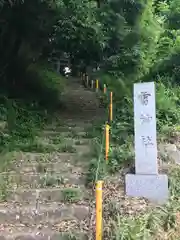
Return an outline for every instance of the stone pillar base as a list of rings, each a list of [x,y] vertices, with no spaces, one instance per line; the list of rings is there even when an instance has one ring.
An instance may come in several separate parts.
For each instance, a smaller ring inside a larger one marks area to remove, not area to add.
[[[168,190],[168,179],[167,175],[162,174],[160,175],[151,175],[127,174],[125,178],[125,188],[126,194],[127,196],[136,197],[142,197],[146,198],[151,201],[160,204],[165,204],[168,200],[169,195]]]

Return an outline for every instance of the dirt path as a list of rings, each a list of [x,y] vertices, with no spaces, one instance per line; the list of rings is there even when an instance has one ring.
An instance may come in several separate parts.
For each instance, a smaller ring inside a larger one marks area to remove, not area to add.
[[[3,201],[0,204],[0,239],[8,240],[12,239],[21,240],[36,240],[88,239],[89,225],[90,217],[92,213],[90,207],[92,197],[89,190],[85,186],[85,179],[90,156],[91,145],[91,141],[86,138],[86,128],[92,125],[92,122],[104,117],[104,109],[100,108],[98,99],[95,92],[89,91],[83,88],[76,79],[69,79],[69,83],[62,97],[65,107],[64,111],[59,112],[54,120],[46,128],[39,138],[38,142],[43,142],[46,146],[47,151],[41,152],[34,151],[32,152],[12,152],[7,154],[10,159],[10,163],[3,173],[0,174],[1,180],[1,193]],[[51,148],[56,150],[50,150]]]

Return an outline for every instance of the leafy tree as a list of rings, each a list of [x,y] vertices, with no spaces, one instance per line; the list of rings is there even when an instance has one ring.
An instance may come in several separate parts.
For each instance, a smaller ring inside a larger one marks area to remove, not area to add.
[[[0,59],[1,75],[1,79],[3,75],[4,82],[8,88],[12,87],[14,81],[18,81],[18,85],[22,79],[20,76],[24,77],[23,71],[26,66],[28,60],[32,61],[32,59],[37,58],[41,55],[43,47],[48,44],[49,40],[49,36],[53,25],[53,15],[54,11],[52,7],[49,5],[49,1],[31,0],[33,1],[16,1],[14,5],[4,4],[1,9],[1,18],[0,25],[1,23],[0,36],[0,51],[2,54]]]
[[[104,41],[104,37],[102,29],[102,25],[97,19],[97,8],[94,2],[89,3],[89,0],[79,0],[75,1],[71,0],[63,0],[58,8],[58,20],[54,27],[53,42],[55,49],[63,51],[61,52],[66,52],[70,54],[71,58],[78,62],[79,60],[83,59],[87,65],[94,61],[100,61],[100,57],[102,52]]]
[[[179,52],[180,41],[178,25],[180,18],[180,4],[178,0],[173,1],[139,0],[100,0],[95,1],[83,0],[30,0],[32,1],[10,0],[6,1],[0,0],[0,52],[2,53],[0,59],[0,72],[1,84],[5,86],[8,90],[18,86],[25,87],[26,76],[28,67],[33,63],[47,62],[50,56],[55,54],[58,58],[65,52],[70,56],[71,62],[75,65],[82,63],[92,66],[96,63],[100,64],[102,68],[105,72],[109,72],[127,81],[133,81],[141,78],[148,73],[161,62]]]

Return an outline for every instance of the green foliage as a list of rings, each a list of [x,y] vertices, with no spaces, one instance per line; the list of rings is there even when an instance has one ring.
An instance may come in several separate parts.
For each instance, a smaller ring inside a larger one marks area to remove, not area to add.
[[[104,5],[101,10],[100,18],[103,23],[104,29],[104,33],[106,36],[107,41],[104,50],[105,63],[105,68],[112,73],[120,75],[121,77],[128,76],[131,70],[133,74],[140,58],[140,53],[137,48],[139,41],[139,33],[137,30],[137,17],[141,14],[143,7],[140,1],[120,1],[114,0]],[[124,11],[125,8],[128,11]]]
[[[63,178],[56,175],[46,174],[47,175],[42,175],[42,178],[40,180],[40,185],[42,188],[45,187],[55,187],[61,185],[59,184],[64,184],[64,182],[65,182]]]
[[[111,173],[115,173],[124,168],[124,167],[128,167],[133,165],[134,160],[134,156],[132,144],[132,138],[131,141],[127,140],[128,141],[124,144],[115,147],[110,149],[108,161],[108,166],[107,170]]]
[[[180,56],[179,51],[169,56],[155,65],[154,65],[150,71],[150,73],[146,76],[144,78],[145,81],[152,79],[156,80],[159,77],[168,77],[170,82],[173,83],[179,83],[179,68]]]
[[[31,62],[35,60],[37,61],[42,54],[42,53],[49,43],[49,38],[52,31],[52,27],[54,22],[53,5],[49,0],[45,1],[37,0],[39,1],[34,0],[30,2],[28,1],[16,1],[8,1],[11,5],[6,2],[0,10],[1,12],[0,33],[1,39],[0,50],[1,54],[0,63],[0,69],[1,85],[9,91],[10,88],[13,93],[13,88],[18,89],[24,80],[24,70]]]
[[[99,133],[100,133],[99,131],[95,133],[97,134],[95,135],[99,135],[98,137],[94,139],[94,143],[92,147],[92,152],[91,156],[92,158],[90,162],[88,171],[87,175],[86,180],[87,185],[92,184],[93,184],[98,180],[102,180],[106,175],[106,166],[104,156],[104,142],[105,138],[104,137],[104,133],[102,133],[102,130],[100,136]],[[104,132],[104,128],[103,131]]]
[[[73,146],[71,145],[73,144],[63,144],[62,147],[61,145],[59,150],[62,152],[76,153],[74,152],[76,152],[76,148]]]
[[[103,180],[106,175],[106,169],[104,157],[100,156],[102,157],[93,158],[90,162],[88,172],[86,176],[86,182],[87,186],[92,186],[90,185],[96,184],[94,183],[98,180]]]
[[[132,90],[133,88],[132,83],[128,85],[122,84],[124,83],[121,79],[117,79],[113,82],[111,77],[107,75],[101,78],[102,82],[107,84],[108,88],[107,98],[109,98],[109,91],[113,91],[114,117],[113,121],[111,124],[110,132],[111,140],[110,138],[111,146],[109,156],[108,164],[104,170],[103,174],[104,176],[107,172],[114,173],[124,168],[128,167],[129,169],[134,166],[133,139],[134,132],[133,113]],[[179,106],[180,92],[180,87],[172,85],[168,77],[164,78],[158,78],[156,84],[156,91],[157,113],[157,122],[158,132],[162,139],[162,134],[169,136],[168,142],[177,137],[173,134],[175,130],[174,129],[173,133],[171,128],[171,135],[164,131],[164,126],[173,127],[179,124],[180,114]],[[91,181],[95,178],[93,173],[97,168],[97,164],[98,160],[94,160],[90,165],[88,177]],[[101,141],[103,145],[101,147],[104,146],[103,141],[103,130],[94,132],[99,136],[99,144]],[[96,151],[96,159],[100,156],[98,151]],[[96,145],[99,150],[100,146]]]
[[[62,190],[63,198],[64,202],[68,202],[72,203],[80,201],[82,198],[82,193],[80,189],[76,188],[67,188]]]
[[[178,168],[173,168],[169,170],[170,174],[169,185],[171,196],[176,199],[176,198],[178,199],[180,195],[180,185],[178,180],[180,176],[180,172]]]
[[[40,129],[43,129],[43,127],[47,119],[47,114],[43,111],[45,110],[41,110],[35,105],[34,107],[31,103],[31,105],[23,105],[22,103],[8,99],[7,98],[6,102],[4,114],[4,118],[3,118],[6,122],[5,129],[4,127],[0,133],[0,151],[25,150],[27,151],[34,147],[35,145],[37,149],[38,144],[36,141],[36,137],[38,134]]]
[[[97,16],[97,11],[96,4],[87,0],[82,0],[84,1],[79,0],[75,1],[71,0],[63,0],[59,1],[58,14],[58,20],[54,27],[55,29],[54,36],[54,40],[55,48],[59,50],[60,49],[70,54],[73,59],[78,63],[82,58],[87,65],[94,61],[99,61],[103,46],[104,40],[104,35],[102,29],[102,24],[98,21]]]
[[[118,214],[114,217],[114,211],[118,212],[118,208],[115,210],[111,205],[112,216],[110,217],[111,221],[110,220],[111,225],[110,230],[106,235],[111,239],[117,240],[124,239],[122,240],[151,239],[164,239],[166,235],[166,237],[174,239],[178,239],[179,235],[178,228],[179,221],[177,218],[180,209],[179,204],[179,177],[180,172],[179,168],[169,168],[169,184],[171,197],[169,201],[166,205],[159,207],[154,207],[151,209],[142,209],[142,213],[131,214],[123,216]]]
[[[30,92],[32,98],[34,92],[34,98],[38,100],[40,104],[42,104],[48,106],[52,106],[56,105],[60,103],[61,95],[64,89],[66,81],[66,79],[53,71],[51,68],[45,65],[31,64],[28,68],[26,73],[27,79],[26,83]]]
[[[168,82],[167,78],[163,79],[160,79],[164,82],[166,82],[166,85],[164,84],[160,81],[157,85],[157,92],[156,96],[157,100],[157,112],[158,126],[160,127],[163,125],[168,123],[169,126],[172,126],[179,122],[180,116],[180,112],[178,108],[177,107],[179,104],[180,88],[178,87],[179,86],[173,87]]]
[[[146,1],[146,2],[143,13],[140,17],[139,22],[139,28],[141,33],[140,50],[140,63],[138,67],[139,68],[138,77],[141,77],[149,72],[149,70],[153,64],[157,51],[158,42],[161,34],[163,31],[163,29],[158,20],[155,16],[154,13],[153,0],[148,0],[150,1]]]
[[[180,4],[178,0],[175,0],[169,3],[169,8],[167,12],[167,24],[170,29],[178,30],[179,29],[180,17]]]
[[[39,110],[39,105],[49,107],[59,106],[62,92],[66,83],[65,79],[57,74],[49,67],[56,57],[58,61],[65,52],[69,56],[73,67],[88,65],[93,68],[97,63],[101,68],[101,72],[93,77],[98,77],[102,84],[106,84],[109,91],[113,91],[113,103],[114,117],[111,126],[111,146],[108,164],[105,164],[104,155],[104,129],[96,126],[87,136],[92,137],[98,136],[95,141],[87,178],[87,183],[93,183],[98,179],[103,179],[108,171],[114,173],[125,167],[133,164],[133,108],[132,95],[133,83],[137,81],[156,81],[157,115],[158,131],[164,134],[166,125],[168,130],[179,124],[180,114],[179,108],[180,90],[179,83],[180,67],[180,34],[179,30],[180,16],[180,1],[135,0],[117,0],[101,1],[99,7],[95,1],[81,0],[56,0],[6,1],[0,0],[1,19],[0,24],[0,81],[1,91],[9,98],[2,98],[0,108],[0,152],[16,150],[47,152],[58,150],[66,152],[75,152],[74,147],[62,143],[60,139],[55,139],[53,144],[42,144],[38,136],[47,118],[47,112]],[[175,211],[180,211],[177,200],[179,196],[179,169],[172,171],[170,178],[170,190],[173,199],[165,207],[144,215],[119,217],[112,223],[109,239],[155,239],[157,235],[175,228]],[[41,182],[41,186],[56,186],[64,183],[63,179],[47,175]],[[79,197],[76,191],[69,189],[64,191],[64,200],[70,202],[77,201]],[[7,196],[6,183],[2,181],[0,196],[4,201]],[[109,101],[109,92],[102,100],[106,105]],[[15,97],[21,98],[21,102],[13,101]],[[27,105],[27,99],[32,102]],[[72,132],[71,136],[76,134]]]
[[[32,0],[30,4],[28,1],[16,1],[11,7],[7,4],[3,5],[1,13],[3,21],[10,22],[8,26],[2,24],[2,32],[1,30],[2,43],[0,46],[3,50],[3,55],[0,62],[1,69],[2,83],[7,87],[15,81],[16,83],[15,87],[25,81],[21,73],[27,68],[32,69],[32,61],[38,62],[43,59],[49,60],[53,57],[59,58],[66,52],[71,58],[73,65],[81,64],[93,66],[96,63],[102,65],[102,69],[121,79],[126,85],[133,81],[143,77],[156,68],[155,72],[160,71],[165,72],[164,69],[168,68],[167,62],[164,58],[175,54],[180,45],[179,34],[177,29],[179,14],[179,4],[178,0],[173,2],[163,1],[142,0],[134,1],[128,0],[124,1],[112,0],[103,2],[98,9],[96,2],[87,0],[77,1],[70,0],[66,1],[62,0],[50,1],[51,0],[39,1]],[[55,83],[50,81],[50,79],[56,79],[51,70],[47,71],[40,66],[37,70],[37,64],[35,64],[36,71],[41,78],[46,78],[37,87],[37,92],[42,90],[42,84],[46,86],[54,89]],[[169,67],[174,72],[173,66],[175,59]],[[30,72],[29,79],[33,77]],[[20,18],[25,20],[20,22]]]

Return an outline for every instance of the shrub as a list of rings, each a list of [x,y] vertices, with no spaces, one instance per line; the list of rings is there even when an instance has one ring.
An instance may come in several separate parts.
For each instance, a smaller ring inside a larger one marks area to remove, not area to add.
[[[54,71],[49,67],[45,65],[33,64],[32,64],[27,68],[26,75],[27,86],[31,95],[32,94],[33,94],[35,99],[37,99],[39,103],[45,105],[49,106],[50,105],[59,104],[60,102],[61,93],[63,92],[65,84],[65,78],[61,76]]]
[[[168,83],[168,78],[160,78],[158,79],[156,95],[157,107],[157,121],[159,129],[160,130],[163,125],[168,124],[168,126],[172,126],[177,123],[179,122],[180,116],[179,105],[180,89],[178,86],[174,87],[170,84],[170,80]],[[166,82],[166,84],[164,83],[162,82]]]

